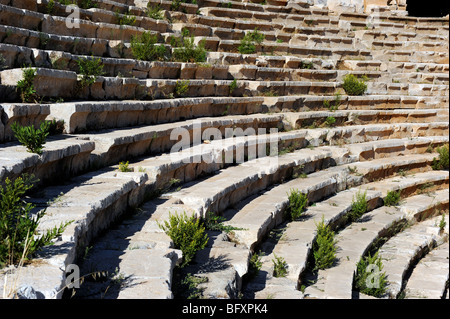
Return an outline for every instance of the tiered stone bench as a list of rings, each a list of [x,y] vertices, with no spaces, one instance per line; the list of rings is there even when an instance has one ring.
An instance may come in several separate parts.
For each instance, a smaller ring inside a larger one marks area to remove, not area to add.
[[[436,202],[433,197],[425,195],[418,195],[406,198],[404,203],[397,207],[381,207],[371,212],[364,218],[365,222],[361,221],[355,223],[354,227],[348,227],[337,235],[339,249],[336,256],[339,260],[339,265],[323,271],[319,271],[319,280],[312,286],[306,288],[304,293],[312,297],[340,298],[351,299],[352,289],[353,274],[356,270],[356,265],[359,260],[366,252],[372,243],[382,234],[389,233],[389,228],[394,226],[404,219],[412,218],[415,214],[419,214],[437,205],[436,203],[445,203],[445,199],[448,198],[448,191],[438,193],[439,200]],[[409,207],[414,207],[414,211],[411,211]]]
[[[57,1],[0,0],[0,185],[23,174],[34,174],[40,181],[25,199],[47,212],[38,228],[40,232],[72,219],[64,233],[23,267],[11,265],[0,270],[6,298],[69,298],[66,289],[67,266],[78,264],[86,281],[75,291],[75,298],[136,298],[167,299],[180,297],[176,288],[188,273],[204,279],[197,288],[203,298],[370,298],[354,290],[352,283],[357,262],[370,251],[378,251],[384,263],[389,282],[387,298],[448,298],[448,170],[434,170],[438,147],[449,144],[449,97],[448,18],[415,18],[393,6],[364,8],[366,12],[334,11],[306,0],[255,0],[249,1],[197,0],[195,4],[158,0],[94,0],[92,9],[79,9],[78,28],[67,27],[70,9]],[[185,212],[203,219],[210,211],[225,219],[224,225],[238,227],[230,233],[208,230],[209,242],[184,269],[179,267],[184,255],[158,225],[175,212]],[[186,36],[186,29],[196,45],[202,41],[207,51],[204,62],[141,61],[133,57],[132,38],[149,31],[170,54],[174,52],[172,37]],[[311,248],[316,236],[316,223],[322,219],[337,232],[339,264],[318,272],[315,282],[310,281]],[[42,155],[30,153],[17,141],[11,127],[14,122],[37,127],[45,120],[55,120],[63,131],[48,137]],[[292,222],[285,213],[291,188],[308,194],[309,205],[303,217]],[[25,66],[37,70],[33,83],[39,101],[24,104],[17,89]],[[80,87],[82,77],[77,60],[99,58],[104,71],[90,86]],[[370,210],[355,223],[345,222],[356,193],[366,190]],[[367,89],[362,96],[348,96],[342,86],[347,73],[366,78]],[[252,54],[238,53],[242,37],[255,29],[265,37]],[[283,257],[287,264],[287,277],[273,277],[273,257]],[[383,200],[390,190],[399,190],[403,199],[397,207],[384,207]],[[263,251],[261,271],[250,279],[250,257]],[[160,7],[160,17],[151,18],[147,9]],[[128,162],[130,171],[121,173],[118,162]],[[185,93],[177,90],[179,84],[188,84]],[[443,213],[447,226],[438,227]],[[408,222],[411,228],[395,227]]]
[[[449,244],[447,241],[435,249],[423,259],[419,263],[413,271],[413,273],[409,279],[405,289],[405,298],[410,299],[419,299],[423,298],[438,299],[443,297],[446,288],[446,283],[448,280],[448,254]]]
[[[442,230],[438,226],[443,217],[439,215],[437,216],[413,225],[409,228],[389,239],[381,248],[379,252],[383,262],[388,281],[388,289],[390,298],[397,298],[399,293],[403,288],[403,283],[408,273],[414,265],[414,260],[420,260],[421,257],[433,250],[434,246],[442,245],[448,237],[448,231]],[[448,215],[446,215],[444,219],[448,225]]]

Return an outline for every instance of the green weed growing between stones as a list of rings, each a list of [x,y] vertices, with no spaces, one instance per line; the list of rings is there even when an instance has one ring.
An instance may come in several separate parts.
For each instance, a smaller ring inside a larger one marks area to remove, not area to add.
[[[351,221],[355,221],[361,217],[367,210],[368,209],[368,205],[366,197],[367,192],[366,191],[362,193],[360,191],[356,194],[356,198],[357,199],[353,198],[351,211],[349,214]]]
[[[400,190],[396,191],[392,190],[393,191],[389,191],[383,201],[385,206],[395,206],[399,203],[401,195],[401,191]]]
[[[298,189],[296,190],[292,189],[288,195],[289,202],[287,210],[291,218],[291,220],[295,220],[299,218],[301,216],[305,209],[307,205],[308,201],[307,194],[305,194],[301,193]]]
[[[234,230],[244,230],[241,228],[235,227],[231,225],[224,225],[225,218],[221,216],[215,215],[215,213],[213,212],[207,212],[206,216],[203,221],[206,229],[214,231],[222,231],[226,233],[230,233]]]
[[[364,79],[358,79],[355,75],[351,74],[347,74],[344,78],[344,82],[343,82],[342,86],[346,93],[351,96],[360,96],[364,94],[364,93],[367,89],[367,84],[366,84]]]
[[[147,16],[153,19],[158,20],[163,20],[164,18],[164,16],[161,9],[159,4],[155,6],[152,6],[150,1],[149,3],[148,1],[147,8]]]
[[[174,90],[174,96],[177,97],[182,97],[186,95],[189,89],[190,80],[181,80],[181,81],[177,81]]]
[[[145,61],[155,61],[153,60],[163,61],[167,59],[167,52],[166,47],[162,44],[157,45],[158,40],[156,35],[153,35],[149,32],[144,32],[139,36],[132,36],[130,43],[132,54],[135,59]]]
[[[80,83],[82,88],[89,86],[95,83],[96,79],[100,76],[104,74],[103,69],[104,66],[100,58],[94,58],[93,56],[90,58],[84,58],[86,59],[81,58],[77,60],[77,63],[79,68],[79,72],[82,76]]]
[[[133,172],[133,169],[131,168],[129,168],[129,161],[125,161],[127,162],[120,162],[118,167],[119,171],[124,172]]]
[[[52,244],[53,240],[61,235],[65,229],[72,221],[62,223],[58,226],[41,233],[37,230],[40,220],[46,214],[45,209],[35,214],[30,213],[36,207],[32,204],[25,202],[24,197],[27,192],[31,189],[36,181],[32,175],[24,175],[12,181],[7,177],[4,183],[4,186],[0,185],[0,268],[12,264],[29,260],[35,253],[44,247]]]
[[[39,97],[34,87],[34,80],[36,76],[36,68],[22,68],[23,74],[23,78],[17,82],[17,90],[23,103],[38,103]]]
[[[258,252],[253,253],[250,259],[249,264],[248,271],[247,273],[250,279],[252,279],[256,277],[262,267],[262,263],[261,258],[264,254],[264,253],[260,251],[257,253]]]
[[[322,215],[322,220],[318,223],[316,223],[316,238],[313,244],[313,253],[315,264],[315,269],[324,269],[328,268],[332,266],[336,258],[336,244],[335,233],[331,230],[330,226],[325,224],[324,218]]]
[[[183,267],[192,261],[197,251],[203,249],[206,245],[208,241],[208,237],[205,232],[205,228],[202,224],[200,220],[193,215],[189,218],[184,211],[183,214],[169,214],[169,219],[158,225],[173,241],[176,249],[180,249],[183,254],[183,261],[180,267]]]
[[[447,144],[443,146],[436,149],[439,155],[439,159],[433,158],[432,166],[433,170],[448,170],[449,168],[449,144]]]
[[[21,144],[25,146],[29,152],[37,154],[42,154],[43,145],[46,143],[46,139],[49,134],[52,127],[52,121],[45,121],[41,123],[41,124],[39,129],[35,129],[33,125],[27,126],[22,126],[15,121],[11,126],[11,128],[15,136]]]
[[[287,275],[287,270],[288,266],[286,262],[283,257],[279,257],[274,254],[274,258],[276,259],[272,259],[272,261],[274,265],[273,276],[276,277],[286,277]]]
[[[194,37],[190,35],[189,31],[186,29],[182,29],[182,36],[179,38],[171,37],[171,45],[174,47],[172,57],[174,61],[179,62],[205,62],[207,57],[207,51],[205,48],[205,39],[201,40],[197,45],[195,44]]]
[[[374,256],[369,255],[362,258],[357,264],[357,269],[356,274],[354,279],[355,287],[361,292],[368,295],[376,297],[380,297],[386,292],[387,280],[386,272],[382,272],[383,268],[382,261],[377,252]]]
[[[251,54],[256,52],[256,48],[255,43],[260,44],[264,41],[265,35],[260,33],[259,32],[256,27],[253,32],[247,32],[243,38],[241,40],[240,44],[238,48],[239,53],[244,54]]]

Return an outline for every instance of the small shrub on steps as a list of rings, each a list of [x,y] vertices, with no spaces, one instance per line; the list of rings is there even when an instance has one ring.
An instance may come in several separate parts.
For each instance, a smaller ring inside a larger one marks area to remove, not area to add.
[[[174,61],[179,62],[205,62],[207,58],[207,51],[205,48],[205,39],[201,40],[196,46],[195,41],[193,36],[190,36],[190,32],[186,29],[182,29],[182,36],[179,38],[171,37],[171,45],[174,47],[172,56]]]
[[[368,205],[366,197],[367,192],[361,193],[359,190],[356,195],[356,199],[354,198],[353,198],[351,211],[349,215],[351,221],[355,221],[361,217],[367,210],[368,209]]]
[[[336,118],[332,116],[328,116],[330,117],[327,117],[325,121],[325,125],[328,127],[332,127],[334,126],[336,122]]]
[[[295,220],[299,218],[304,211],[307,205],[308,201],[307,194],[304,194],[297,190],[292,189],[288,195],[289,202],[287,210],[292,220]]]
[[[32,188],[35,181],[33,176],[24,175],[12,181],[7,177],[5,181],[4,186],[0,185],[0,268],[12,264],[22,263],[28,260],[38,251],[44,247],[52,244],[53,240],[61,235],[65,229],[71,222],[61,223],[59,227],[55,227],[40,234],[37,231],[38,226],[41,219],[45,214],[45,209],[35,214],[30,213],[36,207],[24,201],[25,194]]]
[[[433,170],[448,170],[449,168],[449,143],[435,150],[439,153],[439,159],[433,158],[432,166]]]
[[[231,95],[235,89],[236,89],[238,85],[237,84],[237,79],[232,79],[234,80],[230,83],[229,88],[229,94]]]
[[[19,142],[27,148],[28,152],[39,154],[42,154],[43,145],[46,143],[46,139],[50,132],[52,126],[52,122],[48,121],[41,122],[40,128],[36,130],[33,125],[27,126],[22,126],[15,121],[11,126],[11,128]]]
[[[274,254],[274,258],[276,259],[272,259],[272,261],[274,265],[273,276],[276,277],[286,277],[287,273],[287,270],[288,266],[286,262],[283,257],[279,257]]]
[[[125,161],[127,162],[120,162],[118,167],[119,171],[124,172],[133,172],[133,169],[131,168],[129,168],[129,161]]]
[[[182,97],[186,95],[189,90],[189,86],[190,82],[189,80],[180,80],[182,81],[177,81],[174,90],[174,97]]]
[[[330,102],[329,100],[325,99],[323,102],[323,106],[333,112],[337,110],[341,104],[341,94],[336,92],[334,101]]]
[[[91,0],[78,0],[77,2],[79,7],[83,9],[87,9],[96,8],[98,7],[98,5],[95,1]]]
[[[392,190],[393,191],[389,191],[383,201],[385,206],[395,206],[399,203],[401,195],[401,191],[400,190],[396,191]]]
[[[345,91],[348,95],[355,96],[362,96],[367,89],[367,86],[364,79],[358,79],[355,75],[351,74],[347,74],[344,78],[344,81],[342,86]]]
[[[165,220],[163,224],[158,223],[158,225],[173,241],[176,249],[180,249],[183,254],[183,261],[180,267],[186,266],[194,257],[196,252],[204,248],[208,241],[208,237],[205,232],[205,228],[202,224],[200,220],[193,215],[189,218],[184,211],[184,213],[180,215],[176,214],[175,215],[169,214],[169,221]]]
[[[163,61],[167,59],[166,55],[167,55],[166,47],[163,44],[157,45],[158,40],[156,35],[153,35],[149,32],[145,32],[138,36],[132,36],[130,43],[132,54],[135,59],[145,61],[155,61],[153,60]]]
[[[260,251],[252,254],[252,255],[249,262],[248,271],[247,273],[250,279],[252,279],[256,277],[262,267],[262,263],[261,258],[264,254],[264,253]]]
[[[82,76],[80,84],[82,88],[94,84],[97,78],[98,77],[104,74],[103,70],[103,66],[101,58],[94,58],[93,56],[90,58],[84,58],[86,59],[81,58],[77,60],[77,63],[79,68],[79,72]]]
[[[227,220],[224,217],[216,215],[214,212],[208,212],[207,211],[206,216],[204,219],[204,224],[206,229],[214,231],[222,231],[226,233],[230,233],[234,230],[244,230],[241,228],[235,227],[231,225],[226,225],[222,224]]]
[[[22,68],[23,74],[23,79],[18,81],[17,84],[17,90],[23,103],[38,103],[39,97],[37,94],[33,83],[36,76],[36,69],[32,68]]]
[[[181,280],[181,281],[180,285],[183,291],[183,297],[185,297],[185,299],[199,299],[203,297],[202,293],[204,289],[205,288],[200,288],[198,287],[200,284],[208,282],[208,277],[203,277],[195,276],[189,273]]]
[[[121,14],[117,11],[116,10],[115,15],[116,19],[118,24],[121,26],[125,25],[134,26],[136,22],[136,16],[132,15],[128,10],[127,14],[119,15]]]
[[[315,262],[315,269],[324,269],[328,268],[332,266],[336,258],[336,246],[335,233],[331,230],[330,226],[325,224],[324,218],[322,215],[322,220],[318,223],[316,223],[316,238],[313,244],[313,254]]]
[[[265,35],[258,32],[257,28],[256,28],[251,32],[247,32],[243,38],[241,40],[238,50],[241,54],[251,54],[256,52],[256,48],[255,43],[260,44],[264,41]]]
[[[379,257],[378,252],[373,256],[369,255],[362,258],[357,264],[357,271],[354,279],[355,287],[361,292],[368,295],[376,297],[380,297],[386,292],[387,280],[386,272],[382,272],[383,268],[381,257]]]
[[[158,20],[163,20],[164,18],[164,14],[163,16],[162,10],[159,5],[159,4],[155,6],[152,6],[151,2],[148,2],[147,7],[147,16],[153,19]]]

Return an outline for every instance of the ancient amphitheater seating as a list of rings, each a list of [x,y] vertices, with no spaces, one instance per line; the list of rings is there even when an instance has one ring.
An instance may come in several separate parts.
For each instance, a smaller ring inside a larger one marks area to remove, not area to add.
[[[79,8],[77,19],[71,19],[72,8],[58,0],[0,0],[0,185],[29,173],[39,179],[25,200],[35,206],[33,213],[46,210],[37,230],[41,233],[65,222],[72,221],[52,245],[44,247],[25,266],[6,265],[0,272],[4,298],[67,298],[92,299],[169,299],[186,297],[189,291],[179,291],[188,274],[199,279],[194,296],[212,299],[360,299],[375,298],[361,292],[353,285],[358,260],[378,251],[387,276],[387,291],[381,298],[448,298],[448,237],[449,179],[448,168],[436,169],[440,148],[449,145],[449,98],[448,17],[415,18],[388,7],[377,7],[365,12],[336,12],[304,0],[231,1],[223,0],[172,1],[162,0],[92,0],[93,7]],[[208,244],[183,268],[183,253],[159,226],[175,213],[185,213],[203,221],[212,213],[222,218],[224,227],[232,227],[232,231],[206,229]],[[202,42],[207,52],[204,62],[180,61],[168,57],[146,61],[135,58],[131,42],[148,31],[170,57],[176,51],[174,38],[189,35],[197,46]],[[330,269],[312,270],[313,246],[317,236],[316,224],[322,220],[335,232],[337,240],[337,260]],[[43,121],[56,121],[59,129],[48,136],[41,155],[29,152],[18,140],[12,124],[38,127]],[[291,189],[307,195],[308,204],[302,216],[292,221],[286,213]],[[362,95],[348,95],[344,89],[344,79],[349,73],[365,80],[367,88]],[[85,86],[79,63],[84,60],[98,61],[103,71]],[[33,89],[37,98],[22,101],[21,88],[25,68],[34,68]],[[365,191],[368,211],[356,221],[348,221],[354,198]],[[256,29],[264,37],[251,53],[239,53],[242,38]],[[79,289],[67,290],[67,267],[76,264],[85,279]],[[283,258],[287,276],[274,276],[275,258]],[[397,191],[402,198],[396,206],[383,205],[390,191]],[[254,257],[259,257],[260,271],[253,275]],[[152,18],[148,9],[157,7],[161,10]]]

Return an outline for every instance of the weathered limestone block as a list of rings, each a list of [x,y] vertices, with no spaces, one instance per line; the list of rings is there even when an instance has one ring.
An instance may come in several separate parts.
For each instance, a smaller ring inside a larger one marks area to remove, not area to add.
[[[20,45],[22,46],[26,44],[28,39],[30,38],[30,31],[18,27],[10,26],[5,26],[1,25],[0,28],[0,39],[2,39],[2,45],[5,44],[9,44]]]
[[[33,84],[37,94],[40,96],[53,97],[71,97],[77,81],[77,76],[75,72],[57,70],[53,69],[36,68],[36,75],[34,79]],[[15,86],[19,80],[23,79],[23,73],[22,69],[11,69],[9,70],[5,70],[0,72],[1,83],[5,85],[10,85]]]
[[[431,248],[435,245],[441,243],[445,236],[439,236],[439,229],[437,226],[442,216],[436,216],[411,226],[411,228],[398,234],[387,241],[380,250],[379,254],[383,261],[384,269],[387,275],[389,284],[387,288],[390,298],[395,299],[400,292],[402,287],[402,282],[412,260],[419,258],[424,254],[428,253]]]
[[[5,61],[4,64],[11,68],[17,67],[21,67],[24,65],[28,65],[32,64],[32,50],[25,47],[2,43],[0,43],[0,53],[3,57]]]
[[[258,68],[257,66],[249,65],[230,65],[228,68],[229,72],[234,79],[241,80],[247,79],[248,80],[255,80],[256,74]]]
[[[64,136],[58,137],[49,137],[46,144],[44,144],[43,153],[39,155],[28,152],[24,146],[8,146],[1,149],[0,156],[2,159],[2,165],[5,169],[3,176],[0,177],[3,181],[7,177],[13,179],[25,173],[32,174],[39,179],[38,185],[44,183],[58,179],[67,178],[80,173],[87,169],[89,162],[89,155],[96,145],[93,142]]]
[[[11,129],[11,123],[17,122],[23,126],[34,125],[35,127],[39,127],[41,123],[46,119],[50,112],[49,105],[41,104],[37,104],[5,103],[0,105],[2,109],[2,116],[1,120],[3,127],[3,139],[0,140],[6,141],[10,141],[15,140],[14,134]]]
[[[15,7],[7,6],[0,4],[0,20],[4,25],[13,26],[26,29],[35,30],[39,29],[39,26],[43,17],[42,14],[24,9],[20,9]]]
[[[408,281],[405,288],[405,298],[410,299],[419,299],[423,298],[436,299],[442,298],[445,292],[445,284],[448,280],[448,276],[449,266],[448,262],[449,246],[448,242],[443,244],[442,244],[433,250],[422,259],[419,262]]]
[[[142,65],[142,68],[138,66],[137,68],[143,71],[147,71],[150,78],[161,79],[166,79],[164,78],[171,79],[178,78],[182,73],[180,75],[181,69],[182,71],[183,64],[176,62],[165,62],[153,61],[149,63],[139,61],[136,63]]]

